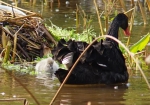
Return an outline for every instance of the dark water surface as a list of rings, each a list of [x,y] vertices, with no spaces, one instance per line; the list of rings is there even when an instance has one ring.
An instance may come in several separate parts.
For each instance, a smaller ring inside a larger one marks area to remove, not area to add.
[[[80,87],[63,87],[60,93],[56,99],[54,103],[54,105],[86,105],[91,102],[91,105],[150,105],[150,91],[147,86],[142,76],[141,76],[139,71],[132,70],[131,73],[129,81],[127,84],[110,86],[98,86],[90,87],[92,86]],[[60,5],[58,5],[58,2],[54,0],[53,7],[52,9],[51,9],[45,5],[41,5],[42,2],[37,0],[37,3],[35,7],[31,6],[30,6],[29,2],[24,0],[26,2],[24,2],[20,5],[19,6],[28,10],[31,10],[40,13],[44,17],[44,21],[48,24],[50,24],[49,20],[50,20],[55,24],[60,27],[65,28],[72,27],[70,28],[75,28],[76,20],[75,18],[76,4],[80,5],[85,12],[90,16],[90,14],[93,18],[93,22],[91,23],[98,34],[99,32],[99,26],[97,20],[97,16],[95,10],[94,4],[93,4],[92,0],[69,0],[71,1],[60,0]],[[53,80],[49,79],[43,80],[36,78],[35,76],[27,75],[20,73],[12,72],[11,74],[15,75],[27,88],[34,95],[41,105],[49,105],[50,102],[59,87],[59,83],[56,78]],[[8,98],[15,100],[19,98],[26,98],[28,102],[29,100],[30,105],[36,105],[35,101],[25,89],[13,78],[9,74],[5,72],[5,70],[0,69],[0,105],[23,105],[23,101],[4,101],[4,99],[10,99]],[[140,13],[136,12],[138,13],[135,16],[135,20],[132,32],[131,41],[133,43],[140,39],[141,37],[149,32],[150,28],[148,24],[144,26],[143,23]],[[150,82],[150,73],[148,69],[144,70],[145,74]],[[104,4],[101,3],[101,0],[97,0],[99,8],[102,9]],[[69,5],[66,5],[66,2],[69,2]],[[149,17],[149,12],[148,14],[147,12],[147,17]],[[147,20],[149,24],[149,22],[149,18]],[[131,6],[128,4],[127,2],[128,6]],[[119,9],[119,7],[115,9]]]

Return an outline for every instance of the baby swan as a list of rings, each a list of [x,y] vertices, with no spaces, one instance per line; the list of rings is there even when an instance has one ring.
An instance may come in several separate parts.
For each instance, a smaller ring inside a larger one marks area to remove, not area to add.
[[[35,67],[35,70],[37,74],[37,78],[44,78],[42,79],[47,78],[52,78],[53,75],[55,71],[59,69],[59,65],[50,57],[46,58],[38,62]]]

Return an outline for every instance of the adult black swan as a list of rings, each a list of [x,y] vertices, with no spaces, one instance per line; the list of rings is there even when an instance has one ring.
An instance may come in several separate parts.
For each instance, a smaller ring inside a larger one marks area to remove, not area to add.
[[[104,39],[106,40],[102,40],[98,42],[96,42],[91,46],[80,60],[73,70],[71,74],[66,82],[66,84],[108,84],[123,83],[128,81],[128,75],[127,68],[125,64],[125,59],[122,54],[122,53],[119,48],[118,43],[113,40],[109,38]],[[60,69],[58,69],[55,73],[56,76],[59,80],[62,83],[69,71],[73,64],[88,45],[88,43],[79,41],[70,40],[67,42],[63,39],[61,39],[58,43],[58,44],[54,49],[52,52],[54,59],[58,60],[61,63],[66,64],[68,70]],[[121,13],[120,12],[114,19],[109,29],[107,34],[112,36],[118,39],[118,35],[119,27],[121,27],[124,31],[126,35],[129,35],[128,26],[128,18],[125,14]]]

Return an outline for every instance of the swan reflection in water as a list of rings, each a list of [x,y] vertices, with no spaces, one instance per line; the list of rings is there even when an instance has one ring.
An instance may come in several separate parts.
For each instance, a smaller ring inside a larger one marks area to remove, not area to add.
[[[96,87],[90,86],[86,87],[86,86],[81,87],[81,86],[74,87],[70,87],[65,85],[62,89],[58,96],[54,102],[54,105],[100,105],[124,105],[125,100],[123,96],[125,94],[128,87],[128,85],[126,84],[122,84],[120,85],[116,85],[106,86],[108,85],[94,86]]]

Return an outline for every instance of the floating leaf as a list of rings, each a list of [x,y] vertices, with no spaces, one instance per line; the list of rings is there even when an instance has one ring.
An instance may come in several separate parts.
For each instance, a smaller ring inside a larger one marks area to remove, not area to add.
[[[149,32],[147,35],[146,35],[136,43],[130,47],[130,51],[134,53],[135,53],[144,49],[148,43],[149,42],[150,34]]]

